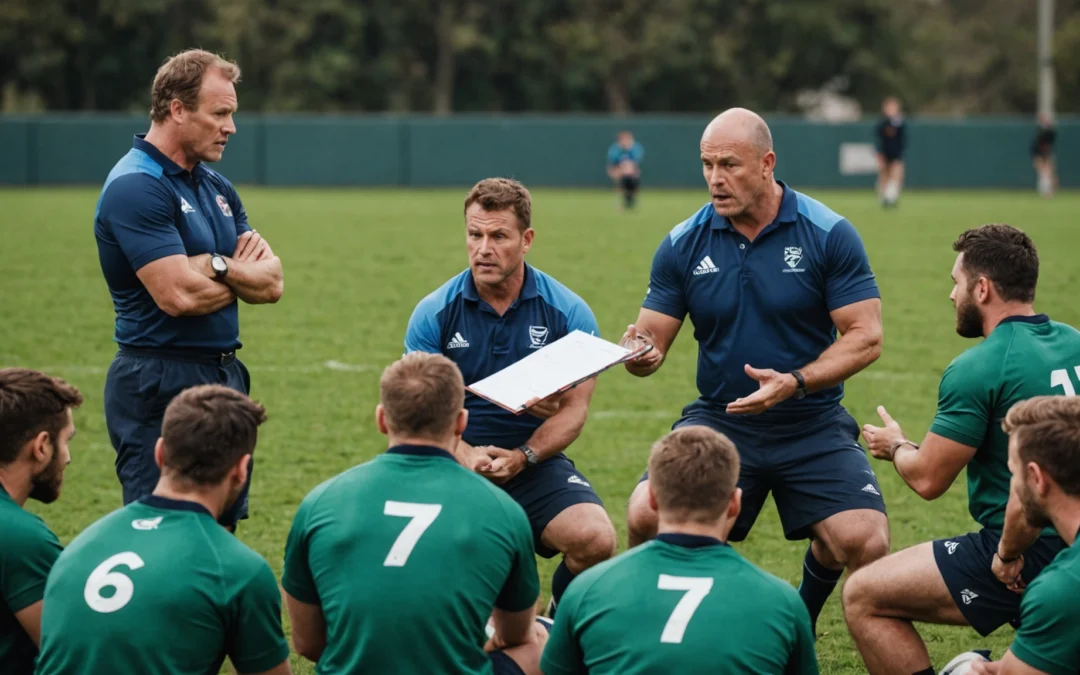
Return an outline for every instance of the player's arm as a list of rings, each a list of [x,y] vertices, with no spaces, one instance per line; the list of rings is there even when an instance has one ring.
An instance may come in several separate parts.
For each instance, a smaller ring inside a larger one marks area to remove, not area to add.
[[[504,516],[502,531],[510,538],[508,542],[513,554],[511,569],[495,601],[492,616],[495,638],[500,647],[510,647],[536,642],[534,624],[540,588],[533,545],[532,530],[523,507],[499,494],[499,506]]]
[[[14,613],[15,617],[23,629],[31,639],[35,645],[40,646],[41,632],[40,628],[41,624],[41,617],[43,605],[43,601],[40,600],[27,607]]]
[[[945,493],[974,455],[977,449],[938,435],[929,431],[918,448],[909,443],[900,443],[893,451],[892,460],[897,472],[909,487],[925,500],[934,500]],[[876,458],[889,460],[888,456],[871,450]]]
[[[290,618],[293,646],[296,652],[305,658],[313,662],[318,662],[326,647],[326,625],[324,616],[320,606],[302,602],[293,597],[286,590],[285,595],[287,610]]]
[[[1002,568],[999,577],[1004,583],[1011,583],[1016,580],[1022,566],[1022,562],[1019,558],[1039,537],[1042,529],[1030,526],[1023,513],[1023,507],[1016,495],[1011,490],[1006,508],[1003,531],[998,547],[997,558],[994,562],[995,574]],[[1005,579],[1000,578],[1005,575]]]
[[[1052,675],[1044,671],[1034,668],[1019,659],[1009,650],[1000,661],[992,662],[973,662],[971,672],[976,675]]]
[[[588,671],[582,650],[575,634],[576,617],[580,603],[580,589],[571,584],[560,603],[549,637],[541,657],[540,667],[544,675],[587,675]]]
[[[138,269],[136,274],[161,310],[172,317],[205,315],[215,312],[235,302],[236,294],[226,285],[214,281],[194,270],[190,258],[183,254],[157,259]],[[209,268],[209,254],[206,258]]]
[[[785,671],[785,675],[819,675],[819,668],[815,646],[815,640],[808,610],[800,597],[796,593],[791,605],[795,619],[795,643],[792,649]]]
[[[518,646],[532,642],[536,639],[535,632],[533,627],[536,616],[535,607],[531,607],[523,611],[517,612],[509,612],[494,608],[492,614],[492,622],[495,635],[498,639],[498,648],[503,649]]]
[[[648,345],[652,346],[651,351],[625,364],[626,370],[636,376],[643,377],[653,374],[660,368],[680,329],[687,312],[682,275],[671,238],[666,235],[654,255],[650,273],[649,286],[636,322],[629,326],[620,343],[624,347],[635,349]]]

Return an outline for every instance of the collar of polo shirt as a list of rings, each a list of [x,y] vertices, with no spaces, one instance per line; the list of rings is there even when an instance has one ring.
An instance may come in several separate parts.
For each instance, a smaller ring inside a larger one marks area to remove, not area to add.
[[[188,173],[188,171],[170,159],[151,143],[145,140],[146,134],[136,134],[133,143],[133,147],[147,154],[162,167],[165,174],[170,175],[175,175]],[[204,175],[207,170],[200,161],[194,167],[191,173],[194,176],[200,177]]]
[[[534,272],[529,264],[522,262],[525,268],[523,285],[517,299],[511,304],[511,308],[515,307],[520,301],[532,299],[538,296],[538,291]],[[476,302],[480,302],[481,300],[472,275],[470,270],[470,274],[466,275],[462,294],[465,300]]]

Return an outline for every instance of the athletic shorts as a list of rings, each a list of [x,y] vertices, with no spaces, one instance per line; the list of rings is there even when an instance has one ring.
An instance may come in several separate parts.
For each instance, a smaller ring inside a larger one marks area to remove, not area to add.
[[[107,373],[104,394],[104,404],[107,430],[116,453],[116,472],[123,491],[123,504],[128,504],[152,493],[160,477],[160,471],[154,459],[154,449],[161,432],[161,426],[166,408],[173,398],[187,388],[204,384],[219,384],[246,394],[250,388],[250,376],[245,366],[233,356],[212,362],[192,354],[188,359],[181,350],[137,350],[121,349],[114,359]],[[254,463],[253,457],[247,482],[238,499],[218,520],[224,525],[231,526],[248,517],[248,495]]]
[[[990,529],[984,529],[978,532],[934,541],[933,548],[936,564],[954,601],[969,624],[984,638],[1006,623],[1016,624],[1019,618],[1022,596],[1008,589],[992,572],[993,558],[998,549],[1001,533]],[[1024,554],[1024,566],[1020,576],[1028,585],[1065,547],[1064,541],[1056,536],[1044,536],[1037,540]]]
[[[899,162],[903,162],[903,156],[901,152],[893,151],[885,151],[881,153],[886,164],[889,165]]]
[[[575,467],[574,463],[563,454],[559,453],[534,467],[526,469],[502,486],[506,491],[525,511],[532,526],[535,552],[545,558],[553,558],[559,552],[542,544],[542,534],[550,522],[563,511],[572,506],[583,503],[603,505],[602,501],[585,478]]]
[[[640,186],[640,179],[635,176],[623,176],[620,180],[620,184],[624,192],[631,193],[636,192]]]
[[[860,430],[855,420],[840,406],[800,422],[771,425],[740,423],[737,417],[711,410],[699,400],[686,407],[673,429],[695,425],[706,426],[724,434],[735,444],[740,456],[740,473],[738,485],[742,490],[742,509],[729,537],[730,541],[742,541],[749,533],[770,491],[773,495],[787,540],[810,539],[812,525],[838,513],[859,509],[869,509],[886,513],[882,491],[865,453],[857,441]],[[649,478],[647,470],[641,480]]]

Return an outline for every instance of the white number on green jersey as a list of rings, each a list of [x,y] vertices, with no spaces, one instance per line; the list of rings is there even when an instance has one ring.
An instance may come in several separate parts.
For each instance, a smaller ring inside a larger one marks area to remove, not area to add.
[[[405,565],[411,553],[422,535],[435,520],[441,511],[443,505],[435,504],[423,504],[392,501],[386,501],[384,509],[384,515],[410,518],[411,520],[394,542],[384,562],[384,566],[400,567]]]
[[[689,622],[705,597],[710,592],[714,582],[714,578],[679,577],[660,574],[658,582],[658,589],[667,590],[684,591],[685,595],[680,600],[666,623],[660,639],[661,643],[681,644]]]
[[[84,588],[84,598],[89,607],[98,613],[112,613],[126,606],[133,596],[134,587],[130,578],[122,573],[111,571],[122,564],[132,570],[136,570],[144,566],[144,562],[135,552],[124,552],[109,557],[92,571]],[[102,589],[113,588],[113,593],[107,598],[102,593]]]
[[[1051,372],[1051,387],[1063,387],[1066,396],[1072,396],[1076,395],[1076,391],[1070,377],[1067,369],[1058,369]],[[1075,366],[1074,371],[1079,382],[1080,380],[1080,366]]]

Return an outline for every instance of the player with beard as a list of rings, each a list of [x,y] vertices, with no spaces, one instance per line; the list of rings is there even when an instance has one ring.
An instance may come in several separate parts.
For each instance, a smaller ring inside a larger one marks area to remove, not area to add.
[[[1021,604],[1021,626],[1011,647],[999,663],[973,663],[973,672],[985,675],[1063,675],[1075,673],[1080,656],[1080,547],[1075,545],[1080,525],[1080,397],[1055,397],[1035,397],[1013,407],[1002,426],[1009,435],[1009,465],[1012,475],[1012,491],[1022,506],[1025,518],[1032,527],[1054,526],[1069,545],[1026,591]]]
[[[1080,383],[1080,331],[1033,311],[1039,266],[1037,250],[1028,235],[1006,224],[989,224],[964,232],[952,246],[958,254],[951,274],[955,284],[950,297],[956,309],[957,331],[962,337],[986,339],[956,357],[941,377],[937,414],[922,444],[911,443],[883,407],[877,408],[885,426],[864,425],[863,431],[873,457],[892,462],[901,478],[921,497],[930,501],[943,495],[966,466],[970,514],[983,528],[978,532],[920,544],[873,563],[851,577],[844,588],[845,613],[851,633],[871,673],[933,673],[927,650],[911,622],[972,626],[983,637],[1020,617],[1021,596],[1016,592],[1031,582],[1065,545],[1053,528],[1040,529],[1025,522],[1021,504],[1009,494],[1008,439],[1000,424],[1014,404],[1039,395],[1074,395]]]
[[[269,564],[219,524],[220,517],[244,494],[259,426],[266,420],[265,409],[242,393],[221,385],[201,385],[184,391],[167,406],[153,456],[161,475],[152,493],[98,520],[73,540],[57,560],[46,586],[41,624],[41,649],[36,672],[42,675],[109,673],[113,675],[141,675],[147,673],[197,674],[218,673],[227,655],[239,674],[289,675],[289,649],[281,625],[281,595]]]
[[[0,672],[9,675],[32,674],[40,640],[40,622],[47,576],[62,549],[57,538],[42,519],[23,508],[29,498],[48,504],[59,498],[65,466],[70,462],[69,443],[75,432],[71,410],[84,401],[79,391],[62,380],[31,370],[10,368],[0,370],[0,542],[0,642]]]

